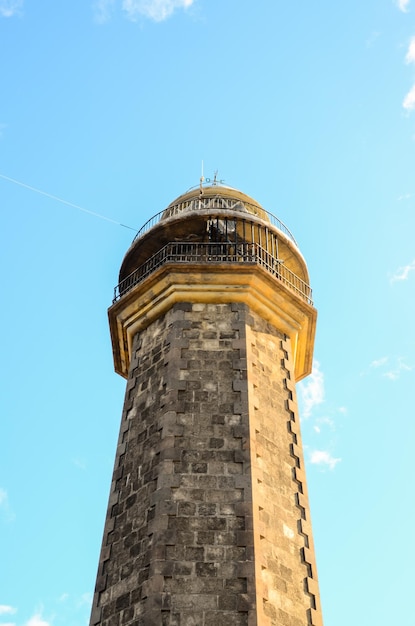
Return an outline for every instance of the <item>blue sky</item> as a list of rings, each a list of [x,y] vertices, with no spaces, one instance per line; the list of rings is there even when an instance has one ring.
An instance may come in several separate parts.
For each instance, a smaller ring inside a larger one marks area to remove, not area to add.
[[[290,2],[233,0],[0,0],[0,264],[2,295],[1,317],[0,528],[0,626],[79,626],[88,622],[125,384],[113,371],[107,315],[121,260],[139,226],[199,180],[202,158],[207,177],[217,170],[226,183],[248,193],[288,225],[307,260],[319,315],[313,374],[299,387],[303,434],[325,626],[412,624],[413,547],[410,532],[414,512],[413,479],[415,340],[414,320],[415,254],[415,0],[367,0]]]

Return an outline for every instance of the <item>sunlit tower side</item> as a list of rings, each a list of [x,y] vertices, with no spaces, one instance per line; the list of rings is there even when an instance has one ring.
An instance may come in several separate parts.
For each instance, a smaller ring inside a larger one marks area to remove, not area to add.
[[[124,258],[109,318],[116,371],[128,380],[91,617],[91,626],[322,626],[322,620],[295,388],[295,383],[311,372],[316,319],[306,264],[290,231],[275,217],[242,192],[215,183],[186,192],[142,227]]]

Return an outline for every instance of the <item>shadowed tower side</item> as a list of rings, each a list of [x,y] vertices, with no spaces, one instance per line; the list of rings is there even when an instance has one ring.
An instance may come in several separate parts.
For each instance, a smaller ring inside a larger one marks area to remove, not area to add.
[[[284,225],[245,194],[217,184],[185,193],[141,229],[122,262],[119,283],[109,315],[116,371],[128,379],[91,618],[90,626],[322,626],[318,586],[295,389],[295,382],[311,372],[316,315],[311,299],[307,267],[295,241]]]

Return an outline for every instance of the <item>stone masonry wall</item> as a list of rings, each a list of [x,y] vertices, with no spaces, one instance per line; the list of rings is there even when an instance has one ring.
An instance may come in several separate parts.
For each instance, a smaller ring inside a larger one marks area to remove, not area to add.
[[[103,541],[90,626],[321,626],[321,620],[293,376],[289,342],[274,328],[255,315],[243,304],[201,304],[179,303],[135,338]]]
[[[122,421],[91,621],[91,626],[239,626],[256,625],[250,463],[247,410],[244,307],[239,304],[176,304],[166,315],[136,337]]]
[[[254,532],[254,543],[256,567],[256,598],[258,622],[262,626],[322,626],[318,587],[303,458],[298,410],[295,391],[294,368],[290,343],[273,327],[252,313],[247,320],[247,343],[248,387],[252,468]]]

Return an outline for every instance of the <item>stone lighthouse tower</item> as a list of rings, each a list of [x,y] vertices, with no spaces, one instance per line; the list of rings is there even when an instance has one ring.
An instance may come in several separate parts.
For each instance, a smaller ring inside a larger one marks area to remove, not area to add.
[[[316,321],[306,264],[291,233],[279,220],[242,192],[214,183],[186,192],[143,226],[125,255],[109,316],[116,372],[128,379],[90,625],[93,626],[322,626],[321,612],[295,388],[295,382],[310,374]]]

